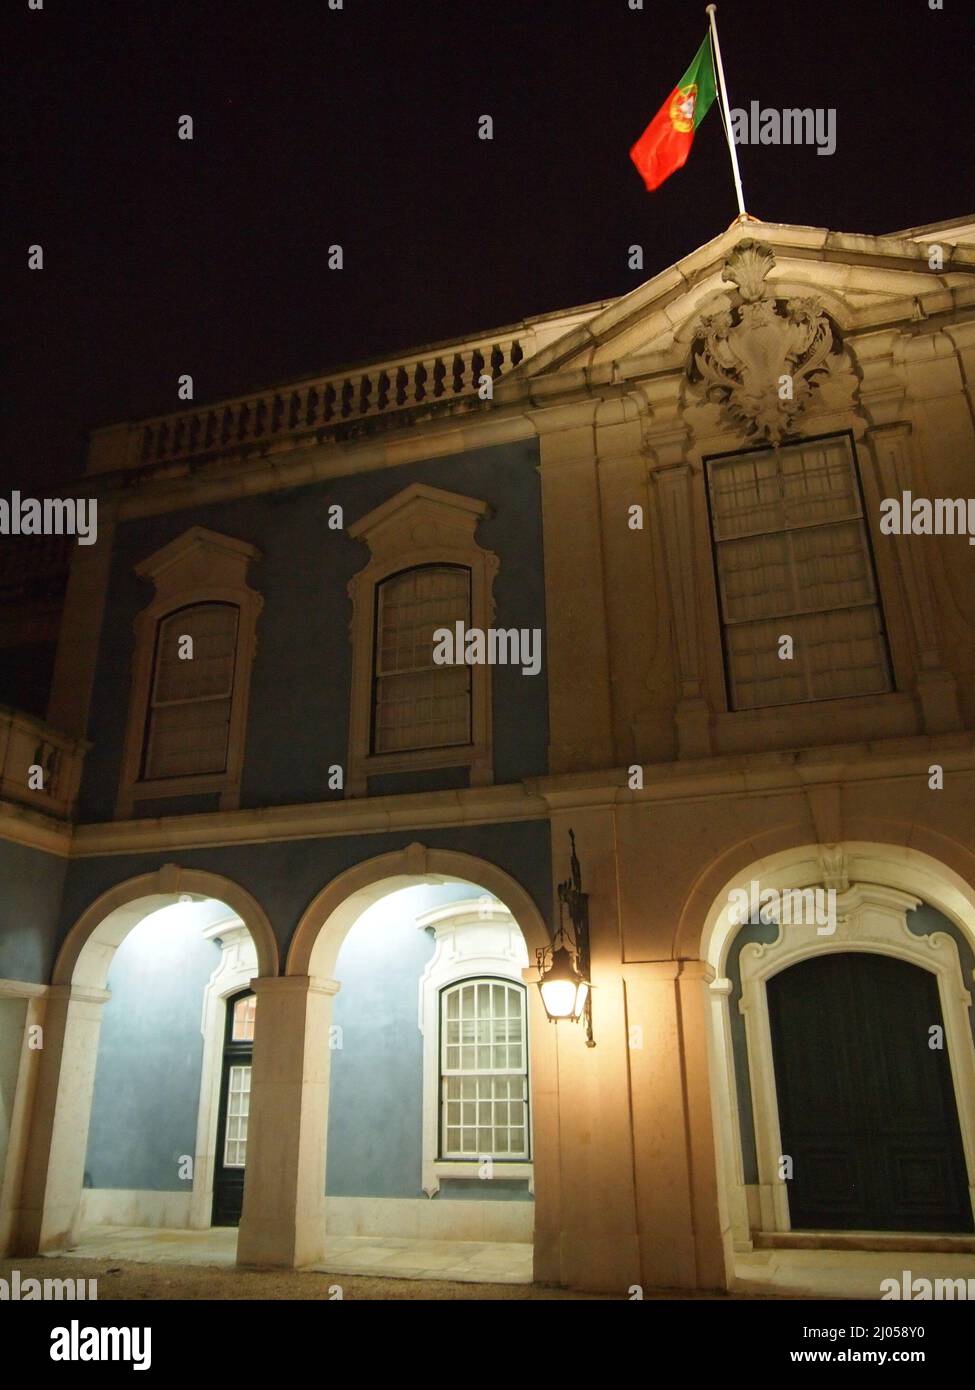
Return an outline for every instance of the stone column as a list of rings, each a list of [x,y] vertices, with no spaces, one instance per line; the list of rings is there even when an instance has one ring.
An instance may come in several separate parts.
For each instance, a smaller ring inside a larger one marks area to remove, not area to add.
[[[95,988],[63,985],[50,988],[44,1012],[42,1057],[35,1096],[27,1163],[22,1190],[16,1250],[20,1254],[34,1254],[73,1244],[82,1188],[103,1005],[110,997],[110,991]]]
[[[550,1024],[556,1054],[547,1075],[550,1087],[535,1117],[536,1145],[544,1144],[544,1157],[536,1162],[536,1278],[590,1291],[607,1291],[621,1296],[639,1280],[639,1266],[624,992],[620,975],[620,941],[613,811],[566,806],[552,812],[553,874],[557,881],[569,876],[569,826],[575,831],[584,889],[589,894],[594,1048],[587,1048],[582,1023]]]
[[[874,460],[879,498],[900,498],[906,490],[923,497],[928,491],[920,476],[907,409],[907,389],[903,368],[897,359],[898,335],[894,330],[882,330],[855,340],[855,349],[862,377],[859,395],[861,411],[870,425],[865,434]],[[909,617],[915,667],[916,697],[924,732],[931,734],[957,731],[963,727],[956,679],[945,663],[935,594],[922,544],[927,538],[906,535],[890,538],[903,604]]]
[[[695,577],[696,540],[692,499],[692,469],[685,463],[673,463],[653,469],[659,502],[660,520],[670,586],[679,683],[679,696],[675,714],[679,758],[708,757],[711,753],[711,711],[705,693],[699,615],[702,600]],[[663,450],[660,438],[653,440],[656,452],[666,455],[683,442],[683,431],[674,435],[671,450]]]
[[[717,1289],[727,1287],[730,1271],[731,1234],[720,1214],[708,1063],[708,969],[702,962],[662,961],[623,965],[627,1010],[641,1274],[639,1280],[646,1288],[665,1287]]]
[[[325,1251],[325,1174],[330,1065],[329,1032],[334,994],[339,990],[339,982],[302,976],[259,978],[252,982],[258,1001],[254,1046],[243,1212],[238,1235],[237,1262],[241,1265],[294,1268],[320,1261]]]
[[[10,1049],[16,1048],[15,1064],[12,1096],[5,1097],[8,1125],[6,1154],[0,1147],[0,1258],[12,1250],[17,1234],[23,1181],[27,1160],[33,1102],[43,1054],[38,1044],[43,1038],[35,1030],[43,1025],[47,989],[40,985],[18,985],[16,994],[6,993],[0,986],[0,1014],[4,1015],[4,1041]],[[19,1019],[10,1009],[22,1010]]]
[[[532,417],[539,433],[545,575],[551,771],[597,769],[614,766],[601,511],[595,435],[595,402],[589,401],[538,411]]]
[[[113,509],[100,499],[98,509],[97,541],[89,546],[72,545],[71,565],[61,621],[46,717],[52,727],[77,739],[85,739],[99,645],[99,637],[109,579],[115,524]]]

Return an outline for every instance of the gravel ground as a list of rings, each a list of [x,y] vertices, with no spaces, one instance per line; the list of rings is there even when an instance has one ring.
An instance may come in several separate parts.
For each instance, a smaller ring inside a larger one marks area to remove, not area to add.
[[[117,1300],[329,1300],[331,1287],[340,1286],[346,1300],[614,1300],[614,1295],[597,1295],[531,1285],[466,1283],[426,1280],[396,1279],[289,1271],[250,1271],[224,1266],[181,1266],[67,1258],[35,1258],[0,1261],[0,1276],[9,1281],[12,1268],[18,1268],[22,1278],[98,1279],[98,1302]],[[727,1299],[725,1294],[688,1295],[684,1290],[645,1292],[645,1297],[659,1299]]]

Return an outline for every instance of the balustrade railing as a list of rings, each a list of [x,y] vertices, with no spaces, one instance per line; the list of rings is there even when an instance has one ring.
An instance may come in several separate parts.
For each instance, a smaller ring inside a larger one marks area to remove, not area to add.
[[[262,391],[253,395],[139,422],[133,463],[146,465],[222,451],[353,421],[363,420],[422,405],[476,395],[485,374],[493,380],[520,363],[525,353],[517,337],[498,341],[486,340],[435,351],[418,358],[374,364],[359,372],[335,375]]]
[[[16,802],[64,819],[72,816],[77,798],[84,758],[88,745],[58,732],[39,719],[0,705],[0,799]]]

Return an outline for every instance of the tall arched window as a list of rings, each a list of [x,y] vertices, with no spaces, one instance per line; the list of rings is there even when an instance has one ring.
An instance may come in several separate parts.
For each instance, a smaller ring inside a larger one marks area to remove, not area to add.
[[[441,1093],[440,1158],[466,1160],[528,1160],[529,1154],[528,1060],[525,987],[499,977],[464,980],[441,990]]]
[[[433,565],[397,573],[378,585],[374,685],[372,752],[382,754],[471,743],[471,667],[434,664],[434,632],[445,627],[453,633],[457,622],[470,626],[471,598],[471,570],[461,566]]]
[[[490,510],[485,502],[414,482],[348,527],[350,537],[367,543],[372,558],[350,581],[352,657],[348,765],[344,791],[350,797],[389,792],[391,775],[465,768],[468,786],[485,786],[493,780],[491,737],[491,665],[483,660],[473,666],[433,663],[433,631],[463,623],[468,631],[490,629],[494,613],[492,587],[499,563],[497,555],[478,544],[474,531]],[[447,773],[452,785],[464,784],[465,774]]]
[[[261,595],[247,584],[247,568],[261,556],[251,544],[195,526],[135,566],[137,575],[155,585],[155,598],[136,617],[131,692],[116,815],[121,818],[152,813],[152,802],[201,794],[218,797],[220,810],[239,807],[251,667],[256,648],[256,625],[262,606]]]
[[[143,774],[147,780],[226,771],[236,657],[239,610],[235,605],[224,603],[201,603],[178,610],[158,622],[153,674],[146,725]]]

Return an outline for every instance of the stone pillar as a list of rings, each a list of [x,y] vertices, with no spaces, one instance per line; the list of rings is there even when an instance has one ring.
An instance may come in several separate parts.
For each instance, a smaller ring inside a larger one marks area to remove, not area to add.
[[[862,379],[859,394],[861,411],[869,425],[866,436],[874,461],[878,499],[898,498],[907,490],[917,496],[928,496],[928,488],[919,469],[912,432],[904,370],[898,356],[898,333],[894,330],[882,330],[856,339],[855,350]],[[923,537],[904,535],[890,539],[903,603],[909,619],[916,680],[915,693],[924,733],[933,734],[957,731],[963,727],[955,675],[945,666],[936,595],[933,587]]]
[[[555,1053],[547,1078],[550,1084],[541,1109],[536,1097],[536,1278],[585,1290],[622,1294],[640,1279],[628,1070],[625,1000],[620,972],[620,943],[614,820],[611,809],[577,807],[552,810],[553,876],[557,882],[569,875],[569,827],[575,831],[584,891],[589,894],[594,1048],[587,1048],[582,1023],[544,1024],[552,1031]],[[533,1075],[533,1094],[537,1095],[538,1082]]]
[[[927,566],[916,537],[905,535],[892,539],[902,590],[911,621],[917,664],[916,691],[925,732],[933,734],[960,730],[963,725],[958,703],[957,684],[954,676],[944,665],[936,615],[936,602]],[[911,458],[910,425],[905,420],[871,427],[866,434],[874,453],[882,486],[882,496],[900,499],[905,490],[918,494],[917,471]]]
[[[706,694],[700,625],[702,598],[696,578],[695,559],[697,545],[692,494],[693,476],[691,466],[677,460],[686,448],[686,433],[681,427],[667,436],[658,433],[649,440],[659,461],[652,473],[656,486],[662,535],[669,581],[679,684],[675,718],[679,759],[706,757],[711,755],[711,711]]]
[[[546,655],[549,679],[550,763],[551,772],[606,768],[614,765],[601,512],[595,436],[595,402],[584,402],[537,412],[532,416],[539,432],[547,623]]]
[[[109,579],[115,522],[110,506],[99,499],[97,541],[89,546],[73,545],[71,565],[61,620],[46,720],[52,727],[77,739],[85,739],[99,646],[99,637]]]
[[[645,1287],[726,1289],[730,1275],[731,1234],[720,1216],[708,1062],[708,1023],[707,968],[702,962],[662,961],[624,965],[633,1121],[633,1136],[641,1270],[640,1281]]]
[[[255,1034],[243,1210],[238,1236],[237,1261],[240,1265],[295,1268],[320,1261],[325,1252],[325,1174],[330,1065],[329,1032],[334,994],[340,989],[338,981],[299,976],[254,979],[253,987],[258,999]]]
[[[43,1026],[46,988],[39,985],[17,986],[17,994],[8,994],[0,987],[0,1010],[4,1015],[4,1044],[16,1049],[14,1078],[12,1095],[6,1098],[9,1124],[5,1158],[0,1135],[0,1258],[12,1250],[15,1243],[20,1212],[22,1185],[27,1162],[33,1101],[42,1058],[42,1049],[35,1045],[41,1039],[31,1030]]]
[[[65,985],[49,989],[44,1013],[42,1058],[35,1097],[27,1164],[23,1184],[15,1252],[32,1254],[61,1248],[74,1242],[82,1188],[103,1005],[110,997],[109,990]]]

